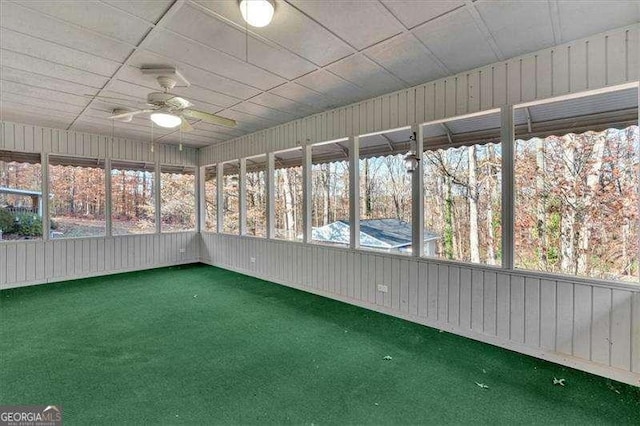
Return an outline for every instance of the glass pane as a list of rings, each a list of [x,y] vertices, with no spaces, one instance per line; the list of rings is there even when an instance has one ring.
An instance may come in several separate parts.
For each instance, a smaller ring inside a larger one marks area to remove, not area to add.
[[[638,259],[640,234],[638,215],[640,181],[638,177],[640,139],[638,129],[638,91],[634,88],[589,96],[513,109],[516,128],[515,157],[516,214],[515,231],[515,265],[520,268],[603,279],[639,282]]]
[[[296,241],[302,241],[302,213],[303,191],[302,158],[302,153],[301,148],[287,151],[276,153],[275,158],[274,188],[275,196],[274,208],[275,218],[275,238]]]
[[[5,151],[0,151],[0,240],[42,239],[42,198],[41,186],[42,174],[39,154],[35,155],[16,153]]]
[[[215,166],[209,166],[205,168],[204,196],[205,206],[205,231],[212,232],[217,232],[217,167]]]
[[[105,204],[106,196],[104,163],[96,159],[79,159],[50,157],[49,173],[50,189],[49,209],[50,217],[50,232],[51,238],[66,238],[104,236],[106,232],[105,215]]]
[[[195,230],[196,224],[195,213],[196,209],[195,194],[195,175],[193,170],[186,170],[181,172],[162,167],[161,180],[161,228],[162,232],[167,232],[190,231]]]
[[[112,235],[118,235],[155,233],[155,176],[153,164],[147,167],[138,165],[113,162],[111,173]]]
[[[224,163],[223,176],[223,215],[223,232],[231,234],[239,234],[239,166],[238,162]]]
[[[311,173],[312,183],[312,241],[321,243],[348,246],[350,242],[349,215],[349,179],[348,140],[318,145],[312,147],[312,168]]]
[[[266,237],[266,179],[266,156],[261,156],[246,159],[246,179],[247,231],[247,235]]]
[[[501,262],[501,164],[500,117],[498,113],[484,115],[424,126],[424,201],[425,255],[466,262],[496,265]]]
[[[412,253],[412,199],[411,174],[407,172],[404,162],[404,158],[410,149],[411,129],[404,129],[360,138],[360,158],[359,162],[360,178],[360,248],[406,254]]]

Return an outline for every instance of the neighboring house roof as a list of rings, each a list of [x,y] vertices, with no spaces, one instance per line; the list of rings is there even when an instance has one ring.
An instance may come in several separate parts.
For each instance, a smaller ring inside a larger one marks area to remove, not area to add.
[[[399,219],[370,219],[370,220],[360,220],[360,245],[364,247],[381,248],[385,249],[406,247],[412,245],[412,233],[411,224]],[[336,243],[349,244],[350,240],[350,226],[348,221],[344,220],[340,220],[321,227],[313,228],[312,232],[312,236],[314,240]],[[437,234],[425,230],[424,235],[424,241],[431,241],[440,238]]]

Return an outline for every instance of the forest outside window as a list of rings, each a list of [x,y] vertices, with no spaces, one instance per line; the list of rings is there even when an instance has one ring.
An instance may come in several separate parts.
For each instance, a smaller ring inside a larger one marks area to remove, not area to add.
[[[266,216],[267,218],[267,206],[266,199],[267,195],[266,188],[267,158],[266,154],[261,156],[248,158],[246,160],[246,178],[245,182],[246,186],[246,234],[259,237],[266,237],[267,231]]]
[[[137,163],[118,161],[113,160],[111,164],[111,181],[112,235],[120,235],[154,233],[155,229],[155,176],[153,164]]]
[[[42,173],[39,154],[24,153],[0,150],[0,240],[10,240],[41,239],[43,230],[42,223],[43,206],[42,185]]]
[[[434,237],[424,246],[427,254],[435,257],[479,264],[499,265],[501,261],[501,163],[502,153],[500,141],[501,122],[498,110],[478,115],[428,124],[423,127],[424,145],[423,171],[424,185],[424,214],[425,238]]]
[[[411,128],[407,128],[359,137],[360,145],[359,172],[360,180],[360,247],[364,249],[385,251],[393,253],[408,254],[412,253],[412,199],[411,174],[407,172],[404,160],[407,152],[411,150],[410,142]],[[425,248],[434,238],[433,233],[425,231]],[[426,254],[431,254],[430,250],[425,250]]]
[[[104,160],[98,159],[56,156],[49,156],[49,199],[50,235],[52,239],[65,238],[104,236],[106,232],[105,212],[106,208],[105,167]]]
[[[349,205],[349,160],[348,139],[315,145],[311,149],[312,160],[311,177],[312,240],[319,243],[346,246],[350,243]]]
[[[223,223],[222,232],[235,235],[239,235],[239,225],[240,221],[239,214],[240,209],[239,196],[239,161],[225,162],[223,168],[223,218]]]
[[[274,231],[274,238],[295,241],[302,241],[303,208],[303,182],[302,159],[302,149],[298,148],[296,149],[278,152],[274,154],[274,192],[275,196],[274,205],[274,214],[275,218]]]
[[[638,88],[633,87],[569,99],[514,107],[515,141],[515,265],[519,268],[609,280],[639,282],[638,256],[640,235],[638,209],[639,203],[638,190],[640,183],[638,176],[640,141],[638,129]]]
[[[204,207],[205,220],[204,225],[205,225],[204,230],[207,232],[217,232],[217,165],[206,166],[204,170],[204,194],[203,194],[205,206]]]
[[[193,231],[196,227],[195,173],[195,169],[189,167],[161,165],[160,184],[161,232],[170,232]]]

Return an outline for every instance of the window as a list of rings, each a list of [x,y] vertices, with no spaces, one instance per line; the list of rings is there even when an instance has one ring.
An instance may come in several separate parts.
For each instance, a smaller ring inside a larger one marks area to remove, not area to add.
[[[4,151],[0,151],[0,239],[8,240],[42,238],[42,215],[43,199],[41,190],[42,174],[40,160],[40,154],[34,154]]]
[[[111,191],[112,221],[112,235],[121,235],[151,233],[155,233],[155,181],[154,164],[140,164],[118,161],[113,161],[111,165]]]
[[[104,161],[99,159],[53,156],[49,156],[49,169],[50,195],[49,199],[50,229],[51,238],[66,238],[104,236],[106,231],[105,216],[105,202],[106,198],[105,181],[105,168]]]
[[[360,248],[407,254],[412,252],[412,197],[411,174],[407,172],[403,158],[411,148],[410,144],[411,128],[360,137],[360,157],[359,161],[360,177]]]
[[[247,235],[262,237],[266,237],[267,228],[266,221],[266,176],[267,162],[266,155],[250,158],[246,158],[246,198],[247,214],[246,218],[247,224]]]
[[[222,230],[224,233],[235,234],[239,234],[239,210],[240,206],[239,199],[239,165],[237,161],[224,163],[223,168],[223,226]]]
[[[274,191],[275,195],[274,206],[275,224],[274,228],[275,234],[275,238],[296,241],[302,241],[303,184],[302,163],[302,150],[298,148],[291,150],[276,153],[274,157],[275,164],[274,183]]]
[[[499,111],[481,115],[425,125],[423,130],[424,142],[424,203],[425,253],[430,256],[467,262],[487,264],[499,264],[501,257],[501,169],[500,118]]]
[[[638,223],[638,190],[640,183],[638,178],[640,141],[638,130],[638,89],[631,88],[558,101],[526,105],[514,108],[515,142],[515,265],[520,268],[560,273],[595,278],[638,282],[638,254],[640,234]]]
[[[195,169],[186,167],[162,165],[161,170],[160,204],[161,210],[161,231],[166,232],[191,231],[196,229]]]
[[[312,241],[327,244],[350,245],[349,214],[349,160],[348,139],[334,142],[315,145],[312,148],[312,168],[311,172],[312,186],[311,206],[312,210]]]
[[[204,176],[204,180],[205,222],[205,231],[212,232],[217,232],[217,166],[214,165],[205,167]]]

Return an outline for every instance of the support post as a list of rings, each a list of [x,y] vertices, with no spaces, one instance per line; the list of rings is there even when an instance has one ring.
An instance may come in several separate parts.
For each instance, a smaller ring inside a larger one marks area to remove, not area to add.
[[[502,210],[501,214],[502,218],[502,267],[510,270],[514,268],[514,219],[515,221],[514,208],[515,191],[514,182],[514,138],[513,115],[513,105],[506,105],[501,108],[501,135],[502,167]]]
[[[312,198],[312,145],[306,145],[302,147],[303,153],[303,243],[310,243],[312,240],[312,206],[311,202]]]
[[[246,158],[241,158],[239,161],[239,192],[238,190],[239,198],[239,233],[241,236],[246,235],[247,231],[247,218],[246,185]]]
[[[360,189],[359,166],[359,136],[351,136],[348,143],[349,149],[349,202],[350,242],[350,247],[357,250],[360,246]]]
[[[224,164],[219,162],[216,166],[216,207],[216,232],[220,233],[223,231],[224,209],[224,198],[223,196],[224,190],[223,186],[224,182]]]
[[[423,163],[423,126],[419,125],[412,125],[412,132],[415,137],[411,148],[418,159],[418,164],[416,168],[412,173],[411,179],[412,185],[412,255],[415,257],[421,257],[424,253],[424,189],[423,182],[424,178]]]
[[[156,234],[162,233],[161,218],[161,189],[162,181],[161,183],[162,168],[160,162],[156,160],[155,165],[154,179],[155,183],[154,191],[155,207]],[[158,154],[154,152],[154,156],[157,158]]]
[[[112,190],[111,167],[111,159],[107,158],[104,163],[105,183],[105,233],[106,237],[112,237]]]
[[[49,206],[50,202],[49,197],[50,188],[49,175],[49,159],[47,153],[43,153],[41,156],[42,189],[42,215],[41,217],[43,229],[42,236],[44,241],[48,241],[50,238],[50,216],[49,218],[50,211]]]
[[[275,179],[275,174],[274,154],[270,151],[267,155],[267,167],[265,179],[266,187],[266,193],[267,197],[266,201],[267,213],[266,221],[267,227],[267,238],[272,240],[275,236],[275,187],[274,183]]]
[[[197,232],[201,233],[206,230],[205,222],[206,220],[206,203],[205,199],[206,195],[205,186],[205,173],[206,167],[197,167],[197,184],[196,188],[197,212]]]

